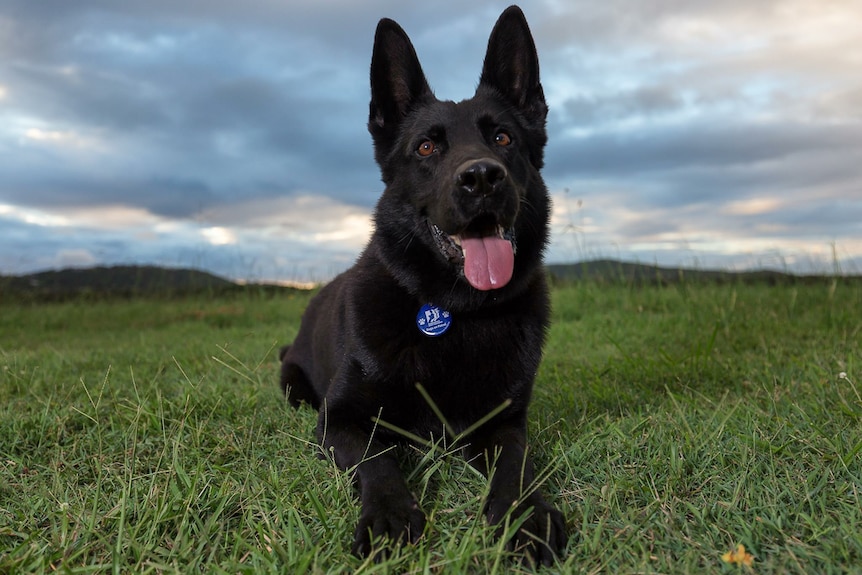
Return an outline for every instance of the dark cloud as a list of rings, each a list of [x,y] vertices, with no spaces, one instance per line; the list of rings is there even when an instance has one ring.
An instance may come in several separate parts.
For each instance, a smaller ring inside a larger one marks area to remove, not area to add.
[[[146,126],[162,126],[170,119],[162,107],[160,98],[140,82],[89,69],[69,67],[64,68],[26,65],[13,65],[7,81],[17,89],[10,96],[10,105],[13,111],[37,113],[44,118],[53,120],[68,126],[85,125],[91,128],[115,130],[133,130]]]
[[[593,95],[579,95],[564,101],[561,120],[578,125],[591,125],[615,120],[659,116],[678,111],[684,107],[685,103],[681,95],[672,88],[660,86],[650,86],[613,94]]]
[[[5,181],[0,186],[0,192],[5,201],[18,205],[61,210],[65,208],[107,206],[119,204],[143,208],[154,214],[179,218],[191,217],[204,207],[217,201],[217,196],[205,181],[166,175],[136,179],[124,178],[118,175],[104,176],[99,174],[92,176],[56,171],[45,177],[37,175]]]
[[[693,122],[680,126],[651,126],[619,133],[599,133],[578,137],[560,135],[552,142],[548,155],[548,169],[556,176],[566,173],[584,175],[612,175],[619,176],[666,170],[682,170],[692,167],[713,167],[756,166],[764,162],[787,160],[796,155],[816,152],[845,155],[849,159],[862,153],[862,125],[800,124],[789,119],[782,122],[735,122],[718,119],[714,122]]]

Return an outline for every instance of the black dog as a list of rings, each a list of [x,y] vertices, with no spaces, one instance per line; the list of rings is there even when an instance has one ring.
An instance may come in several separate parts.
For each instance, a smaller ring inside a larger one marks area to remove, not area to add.
[[[526,454],[526,414],[548,324],[549,302],[542,256],[548,237],[549,197],[541,176],[547,109],[540,81],[536,49],[523,13],[513,5],[502,14],[492,32],[479,85],[473,98],[457,103],[435,99],[408,36],[393,20],[381,19],[376,32],[372,62],[369,128],[386,188],[375,210],[375,232],[355,265],[323,288],[307,307],[296,341],[281,350],[281,384],[294,406],[306,401],[319,411],[318,438],[340,468],[356,470],[362,508],[352,552],[366,556],[379,540],[415,542],[424,531],[425,517],[405,483],[391,446],[404,438],[403,431],[425,438],[439,437],[445,420],[449,431],[459,435],[499,407],[495,415],[464,437],[464,452],[471,464],[492,478],[485,512],[492,525],[529,514],[509,546],[523,549],[539,563],[550,564],[566,545],[564,518],[535,490],[533,470]]]

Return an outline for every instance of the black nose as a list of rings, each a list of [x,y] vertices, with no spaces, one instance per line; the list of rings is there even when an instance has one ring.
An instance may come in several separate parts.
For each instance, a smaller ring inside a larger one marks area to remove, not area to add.
[[[486,196],[495,193],[507,176],[506,168],[498,162],[488,159],[483,159],[467,163],[459,172],[456,177],[457,186],[463,191],[468,194]]]

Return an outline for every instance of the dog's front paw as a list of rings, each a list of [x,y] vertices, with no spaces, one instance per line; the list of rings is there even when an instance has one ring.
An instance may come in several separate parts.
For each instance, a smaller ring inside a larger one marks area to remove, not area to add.
[[[398,498],[381,495],[370,501],[363,501],[359,522],[354,535],[353,554],[364,558],[379,548],[384,555],[386,547],[400,545],[406,542],[415,543],[423,533],[426,519],[425,515],[412,497]]]
[[[533,498],[520,504],[507,503],[503,500],[489,501],[486,511],[488,520],[493,525],[498,525],[498,536],[503,536],[506,532],[507,523],[519,521],[525,513],[529,513],[507,544],[507,549],[517,553],[523,553],[525,558],[535,564],[549,566],[559,557],[563,556],[567,543],[567,536],[564,517],[561,512],[540,498]]]

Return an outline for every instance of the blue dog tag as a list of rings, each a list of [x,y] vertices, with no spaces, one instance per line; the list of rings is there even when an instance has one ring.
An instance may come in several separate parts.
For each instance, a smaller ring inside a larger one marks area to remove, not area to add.
[[[416,318],[416,322],[417,326],[421,332],[428,336],[435,337],[440,335],[447,331],[451,324],[451,316],[450,312],[430,303],[422,306]]]

